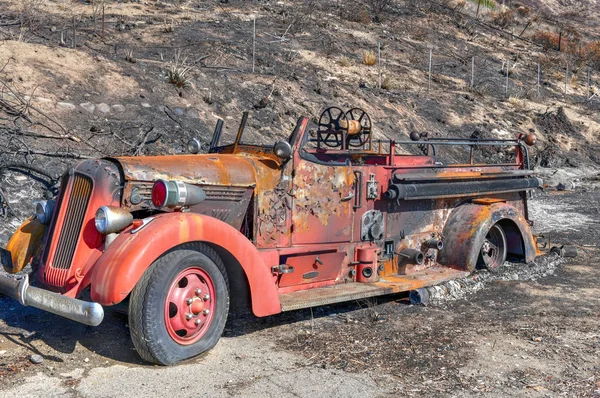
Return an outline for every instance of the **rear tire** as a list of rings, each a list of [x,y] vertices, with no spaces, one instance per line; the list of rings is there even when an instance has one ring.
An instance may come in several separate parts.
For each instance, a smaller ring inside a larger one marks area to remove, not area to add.
[[[144,360],[161,365],[170,365],[206,352],[215,346],[223,332],[229,309],[229,293],[228,282],[224,264],[215,251],[203,242],[185,245],[166,253],[154,262],[143,275],[132,291],[129,306],[129,323],[132,341],[137,351]]]
[[[480,249],[477,265],[477,269],[486,269],[493,272],[497,270],[507,259],[507,243],[505,234],[503,228],[498,224],[494,224],[487,233]]]

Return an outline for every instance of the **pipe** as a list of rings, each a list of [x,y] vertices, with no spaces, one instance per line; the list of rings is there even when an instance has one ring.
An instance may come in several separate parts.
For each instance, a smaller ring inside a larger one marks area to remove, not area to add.
[[[443,243],[444,242],[440,239],[429,239],[424,242],[424,245],[428,248],[436,249],[438,250],[442,250],[444,246]]]
[[[40,288],[30,286],[28,275],[25,275],[25,277],[19,280],[15,280],[5,277],[0,277],[0,293],[19,301],[23,305],[30,306],[91,326],[97,326],[103,321],[104,313],[102,306],[98,303],[85,301],[69,297]]]
[[[410,291],[409,294],[409,299],[411,304],[416,305],[426,305],[428,304],[430,300],[430,296],[429,292],[427,288],[418,288],[418,289]]]
[[[401,200],[434,199],[438,198],[457,197],[479,195],[494,193],[517,192],[524,191],[537,188],[542,186],[543,182],[540,178],[534,177],[529,178],[509,179],[503,179],[487,181],[471,181],[435,183],[419,183],[399,184],[395,183],[390,185],[384,194],[384,198],[390,200],[394,199]]]
[[[403,249],[402,251],[398,253],[400,257],[401,256],[409,260],[409,262],[414,264],[421,265],[424,263],[424,255],[421,251],[414,249]]]

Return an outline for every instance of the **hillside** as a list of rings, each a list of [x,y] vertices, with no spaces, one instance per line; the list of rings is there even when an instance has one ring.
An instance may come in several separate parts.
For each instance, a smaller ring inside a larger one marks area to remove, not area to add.
[[[253,140],[269,143],[289,134],[299,116],[305,115],[315,119],[328,106],[364,108],[371,116],[377,138],[405,138],[412,131],[428,132],[436,137],[482,135],[508,138],[533,130],[540,140],[533,151],[537,164],[572,180],[597,175],[599,162],[599,108],[600,51],[599,6],[597,1],[537,0],[504,3],[488,1],[468,1],[367,0],[363,1],[140,1],[0,0],[0,138],[4,143],[0,157],[1,187],[8,218],[0,223],[0,244],[31,208],[28,201],[39,198],[70,163],[80,158],[125,154],[142,155],[184,152],[188,138],[197,137],[207,145],[218,117],[225,119],[225,139],[236,131],[242,111],[252,110],[248,128]],[[255,63],[252,74],[253,20],[256,26]],[[381,44],[381,89],[376,57]],[[431,82],[428,74],[431,54]]]

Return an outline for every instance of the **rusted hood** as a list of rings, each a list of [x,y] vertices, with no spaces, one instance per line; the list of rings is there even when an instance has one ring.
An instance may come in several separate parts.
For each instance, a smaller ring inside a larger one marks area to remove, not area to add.
[[[207,154],[205,155],[183,155],[140,157],[119,157],[110,159],[119,163],[123,170],[124,176],[127,181],[154,181],[158,179],[175,180],[197,184],[235,186],[243,186],[247,187],[256,185],[256,170],[251,159],[239,155],[221,154]]]

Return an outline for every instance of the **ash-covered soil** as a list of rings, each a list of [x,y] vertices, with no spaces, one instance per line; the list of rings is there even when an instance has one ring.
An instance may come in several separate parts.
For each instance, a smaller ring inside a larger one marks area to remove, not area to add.
[[[183,396],[359,396],[363,397],[410,396],[512,396],[535,397],[557,396],[600,397],[600,246],[596,229],[600,221],[598,191],[588,186],[587,191],[543,194],[532,200],[531,207],[538,232],[544,232],[554,245],[573,244],[579,248],[579,257],[568,260],[548,255],[529,265],[506,264],[498,275],[484,273],[445,285],[446,294],[430,306],[411,306],[405,294],[299,311],[260,319],[245,315],[231,316],[220,344],[207,355],[170,368],[153,367],[142,363],[130,342],[126,316],[109,312],[104,323],[96,328],[87,327],[29,308],[24,308],[7,298],[0,298],[0,391],[5,397],[40,396],[67,396],[88,397],[160,395],[183,391]],[[189,384],[187,374],[207,374],[201,385]],[[32,364],[29,359],[32,354],[40,354],[44,360],[42,364]]]

